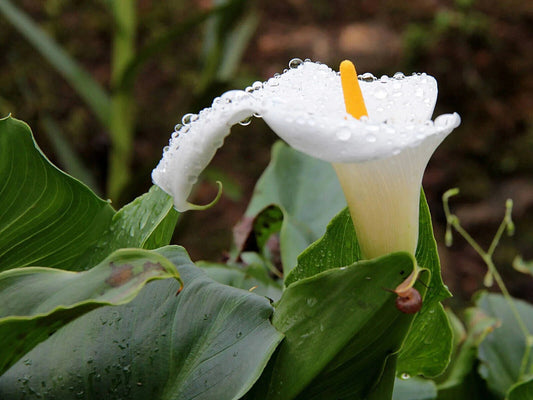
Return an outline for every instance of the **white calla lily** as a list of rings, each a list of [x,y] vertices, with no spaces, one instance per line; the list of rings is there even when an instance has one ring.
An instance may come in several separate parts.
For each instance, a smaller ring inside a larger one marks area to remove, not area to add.
[[[183,125],[177,126],[159,164],[152,173],[153,182],[173,196],[176,209],[182,211],[197,207],[186,201],[198,176],[210,161],[229,133],[231,126],[254,115],[260,115],[276,134],[294,148],[315,157],[332,163],[337,173],[348,203],[362,251],[367,259],[397,251],[407,251],[414,254],[418,236],[419,196],[423,172],[430,157],[439,144],[461,122],[457,113],[441,115],[433,123],[431,119],[437,96],[437,84],[434,78],[425,74],[404,75],[399,73],[391,77],[374,78],[370,73],[358,77],[368,116],[357,119],[346,113],[340,75],[323,64],[292,60],[289,69],[263,83],[258,82],[244,91],[231,91],[214,100],[213,105],[197,114],[184,116]]]

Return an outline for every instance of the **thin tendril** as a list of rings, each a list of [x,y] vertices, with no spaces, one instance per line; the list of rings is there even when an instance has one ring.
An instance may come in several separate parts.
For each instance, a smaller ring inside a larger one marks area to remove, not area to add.
[[[455,229],[480,256],[487,266],[489,272],[494,278],[509,306],[525,338],[526,345],[524,354],[522,358],[519,374],[519,381],[525,375],[533,342],[533,337],[529,331],[520,315],[518,310],[501,277],[492,259],[495,250],[505,230],[512,234],[514,229],[514,225],[511,218],[512,208],[512,200],[506,201],[506,210],[505,215],[494,237],[488,250],[484,251],[483,249],[470,235],[461,225],[457,216],[451,213],[449,206],[449,198],[459,193],[459,189],[453,188],[444,193],[443,198],[443,206],[447,222],[446,243],[449,247],[451,244],[451,228]]]

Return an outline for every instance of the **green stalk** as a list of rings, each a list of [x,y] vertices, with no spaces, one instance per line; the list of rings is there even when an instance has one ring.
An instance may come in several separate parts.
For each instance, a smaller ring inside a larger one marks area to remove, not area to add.
[[[124,86],[120,84],[124,73],[135,55],[136,12],[134,0],[115,0],[110,2],[115,22],[115,29],[113,39],[112,67],[111,82],[113,89],[111,100],[111,110],[109,130],[111,145],[109,159],[107,183],[107,194],[109,198],[119,201],[120,197],[130,178],[130,166],[133,154],[133,142],[135,119],[133,92],[133,85]]]
[[[533,345],[533,338],[521,316],[503,280],[492,259],[495,250],[505,230],[512,234],[514,230],[514,224],[511,217],[513,202],[507,199],[505,216],[494,237],[488,250],[486,252],[461,225],[459,220],[456,215],[452,214],[449,207],[449,198],[459,193],[458,189],[449,189],[443,196],[443,200],[444,210],[447,222],[446,244],[451,246],[451,232],[450,228],[454,228],[480,256],[487,266],[489,272],[496,282],[508,304],[511,312],[516,320],[518,326],[525,338],[525,348],[520,367],[518,381],[522,380],[527,373],[527,369],[529,358]]]

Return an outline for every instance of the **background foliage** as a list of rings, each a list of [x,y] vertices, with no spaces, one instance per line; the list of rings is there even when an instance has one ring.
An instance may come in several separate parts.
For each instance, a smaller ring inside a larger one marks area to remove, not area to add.
[[[506,197],[513,197],[517,236],[503,240],[494,258],[514,295],[533,302],[532,280],[517,278],[510,261],[519,253],[527,260],[532,258],[533,158],[532,81],[532,11],[527,1],[451,0],[401,2],[396,0],[350,2],[342,0],[292,0],[282,3],[262,1],[186,0],[171,2],[101,0],[90,3],[67,0],[25,0],[14,2],[0,0],[0,43],[2,50],[0,69],[0,117],[9,113],[30,123],[47,156],[119,207],[150,188],[149,174],[159,158],[173,127],[186,112],[197,112],[226,89],[243,87],[281,71],[294,56],[319,60],[334,67],[343,58],[355,59],[360,72],[386,73],[424,71],[435,76],[440,83],[437,113],[456,111],[462,116],[462,126],[439,148],[425,175],[424,186],[433,214],[438,242],[444,234],[444,221],[439,196],[450,186],[460,186],[463,195],[454,204],[462,223],[483,244],[488,244],[503,212],[502,205]],[[245,213],[255,181],[268,162],[270,145],[274,139],[259,119],[244,132],[238,126],[197,187],[194,203],[208,203],[216,189],[212,182],[221,178],[226,192],[218,206],[204,213],[188,213],[180,219],[173,243],[184,244],[194,259],[245,261],[247,274],[236,268],[229,275],[220,263],[204,262],[205,271],[213,278],[248,288],[252,282],[270,282],[262,293],[279,299],[280,286],[267,275],[279,273],[280,247],[268,234],[278,228],[279,212],[290,213],[290,209],[275,209],[263,216],[267,223],[266,234],[257,240],[268,262],[232,245],[231,228]],[[80,269],[99,264],[109,250],[129,246],[151,249],[169,240],[169,228],[178,220],[162,194],[152,189],[143,200],[136,200],[116,214],[107,203],[90,200],[103,210],[100,227],[90,234],[93,241],[102,232],[97,249]],[[461,361],[441,383],[420,382],[431,396],[439,388],[439,398],[455,398],[458,388],[492,375],[490,347],[480,349],[480,358],[474,355],[492,320],[485,320],[486,326],[458,311],[466,326]],[[439,247],[445,280],[456,297],[447,303],[458,309],[485,302],[471,303],[471,295],[481,288],[485,267],[466,244],[458,239],[451,250]],[[528,395],[532,389],[526,382],[510,388],[516,372],[507,371],[508,380],[490,388],[513,399]],[[128,213],[149,213],[142,204],[158,207],[155,221],[147,217],[142,227],[128,225]],[[410,379],[396,386],[407,391],[419,382]],[[479,374],[462,374],[475,363],[480,363]],[[317,231],[303,242],[310,242],[321,236]],[[14,4],[23,14],[12,13]],[[210,237],[209,249],[205,245],[205,237]],[[227,249],[228,257],[219,257]]]
[[[530,283],[514,279],[509,266],[516,252],[532,259],[531,210],[533,206],[532,161],[533,132],[531,114],[532,63],[532,10],[527,1],[451,0],[401,2],[395,0],[350,2],[317,0],[276,3],[259,0],[243,3],[238,1],[183,0],[163,3],[144,0],[135,2],[135,33],[131,39],[139,63],[124,76],[133,101],[129,114],[134,114],[131,172],[132,177],[119,198],[112,196],[113,204],[121,205],[150,187],[149,173],[157,162],[174,126],[186,112],[197,112],[226,89],[244,87],[256,80],[263,80],[286,67],[294,56],[319,60],[335,67],[344,57],[355,60],[361,72],[370,71],[376,75],[423,70],[437,77],[440,84],[437,113],[458,111],[464,123],[438,150],[425,176],[426,193],[440,233],[444,218],[439,211],[440,195],[452,185],[463,189],[457,212],[465,225],[488,244],[491,229],[499,222],[499,207],[507,196],[514,198],[518,236],[512,241],[504,241],[497,258],[516,295],[533,301]],[[47,155],[102,194],[106,192],[111,131],[43,56],[8,22],[0,24],[1,59],[0,68],[0,114],[12,113],[32,125]],[[237,126],[197,189],[195,203],[209,202],[216,190],[212,182],[222,178],[226,190],[220,208],[185,216],[178,229],[179,240],[187,246],[193,258],[215,258],[232,243],[230,229],[244,212],[255,181],[268,162],[270,144],[275,138],[258,119],[244,132]],[[111,94],[116,92],[111,63],[115,21],[109,0],[86,3],[67,0],[22,0],[15,4],[52,37],[98,84]],[[451,250],[442,249],[445,279],[459,302],[467,300],[478,288],[485,267],[461,241]],[[199,16],[214,7],[230,3],[230,12],[205,24]],[[213,242],[206,254],[197,235],[187,235],[192,226],[201,226]]]

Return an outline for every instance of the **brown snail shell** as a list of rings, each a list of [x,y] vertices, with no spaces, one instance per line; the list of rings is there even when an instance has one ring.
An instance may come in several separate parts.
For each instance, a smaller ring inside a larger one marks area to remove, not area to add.
[[[407,314],[413,314],[421,310],[422,304],[422,298],[420,294],[417,289],[412,287],[402,292],[401,295],[399,294],[395,301],[396,308],[400,311]]]

